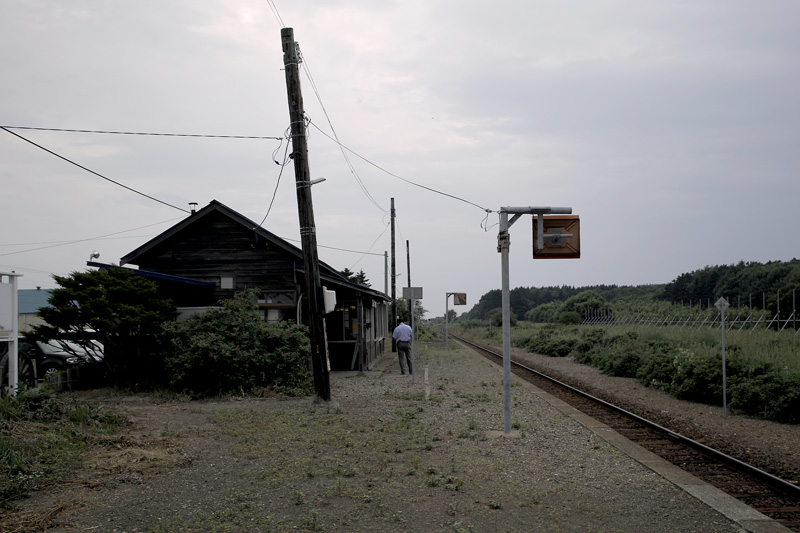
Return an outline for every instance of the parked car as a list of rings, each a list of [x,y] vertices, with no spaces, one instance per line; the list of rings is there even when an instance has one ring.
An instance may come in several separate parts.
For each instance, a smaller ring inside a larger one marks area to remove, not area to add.
[[[46,379],[49,374],[76,366],[89,360],[84,356],[85,352],[80,346],[62,340],[32,341],[20,338],[19,351],[25,353],[31,360],[35,361],[37,379]]]
[[[36,386],[37,379],[36,372],[36,365],[25,352],[20,351],[18,357],[18,389],[32,388]],[[0,396],[5,397],[9,392],[8,386],[9,382],[9,342],[0,342]]]
[[[73,341],[61,339],[44,341],[36,341],[19,336],[18,343],[18,382],[20,388],[33,387],[39,381],[46,379],[48,375],[84,364],[98,364],[104,361],[103,345],[97,341],[93,341],[85,347]],[[8,359],[9,343],[3,341],[0,345],[0,368],[1,378],[0,385],[3,389],[3,394],[7,393],[9,364]]]

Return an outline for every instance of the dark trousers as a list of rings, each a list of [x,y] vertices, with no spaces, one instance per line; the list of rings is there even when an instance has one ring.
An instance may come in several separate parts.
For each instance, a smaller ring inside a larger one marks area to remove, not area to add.
[[[404,359],[407,361],[410,374],[413,374],[413,370],[410,349],[410,342],[406,341],[397,341],[397,350],[398,354],[401,373],[405,374],[405,368]]]

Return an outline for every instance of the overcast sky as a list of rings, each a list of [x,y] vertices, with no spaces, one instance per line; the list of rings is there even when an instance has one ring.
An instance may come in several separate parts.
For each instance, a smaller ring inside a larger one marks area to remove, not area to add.
[[[407,285],[406,240],[410,244],[412,285],[423,287],[428,317],[444,314],[446,292],[467,292],[469,305],[452,309],[463,313],[501,282],[497,211],[504,206],[569,206],[581,219],[581,259],[532,260],[531,217],[524,217],[511,226],[510,287],[526,286],[665,283],[702,266],[749,261],[789,260],[798,256],[800,133],[800,4],[794,0],[603,1],[333,0],[267,0],[3,0],[0,6],[0,125],[113,131],[282,137],[289,125],[280,28],[293,26],[304,60],[301,76],[309,130],[309,164],[313,178],[327,178],[312,189],[320,258],[337,269],[364,270],[375,288],[384,290],[384,251],[390,250],[389,205],[396,198],[398,288]],[[141,196],[74,166],[0,129],[0,270],[21,272],[20,288],[53,287],[51,275],[83,270],[92,250],[100,251],[100,261],[112,263],[185,217],[191,201],[205,207],[213,198],[259,223],[265,217],[278,182],[286,141],[110,135],[13,129],[14,133],[163,203]],[[285,167],[265,228],[299,245],[299,226],[292,164]],[[346,151],[329,139],[334,129]]]

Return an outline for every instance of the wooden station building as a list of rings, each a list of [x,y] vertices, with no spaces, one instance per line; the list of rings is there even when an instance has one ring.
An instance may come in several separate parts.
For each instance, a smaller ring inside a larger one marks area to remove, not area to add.
[[[258,307],[267,321],[289,320],[305,323],[306,296],[302,250],[263,228],[258,224],[215,200],[208,205],[121,258],[120,265],[137,265],[138,273],[156,281],[163,296],[172,299],[178,308],[180,318],[218,305],[220,301],[249,290],[256,291]],[[389,327],[390,298],[383,293],[350,281],[327,264],[320,262],[320,276],[323,287],[337,296],[335,310],[325,315],[328,348],[332,370],[367,369],[391,347],[391,334]],[[89,266],[108,266],[89,262]]]

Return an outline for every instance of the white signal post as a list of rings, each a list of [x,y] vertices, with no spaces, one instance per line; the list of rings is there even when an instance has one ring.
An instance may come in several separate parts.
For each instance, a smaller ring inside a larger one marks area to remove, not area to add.
[[[500,218],[500,227],[498,235],[498,251],[501,255],[502,285],[502,326],[503,348],[504,424],[504,434],[509,435],[512,429],[511,410],[510,320],[509,264],[510,235],[509,229],[523,214],[537,215],[540,222],[543,215],[558,214],[572,214],[572,207],[532,207],[502,207],[499,212]],[[544,233],[544,227],[540,224],[538,235],[540,239],[539,248],[545,246],[541,240],[546,237],[559,238],[568,237],[563,234],[557,234],[549,235]]]
[[[19,335],[18,326],[18,287],[17,278],[21,277],[21,274],[0,272],[0,331],[8,331],[9,337],[5,338],[0,337],[0,342],[9,342],[8,359],[8,396],[15,396],[18,388],[18,339]],[[2,277],[8,277],[8,283],[2,283]]]
[[[409,308],[409,313],[413,338],[411,349],[411,366],[410,370],[411,378],[411,384],[413,385],[415,381],[416,356],[417,348],[417,333],[415,325],[415,318],[416,304],[417,300],[423,299],[423,287],[403,287],[403,299],[408,299],[410,303]]]

